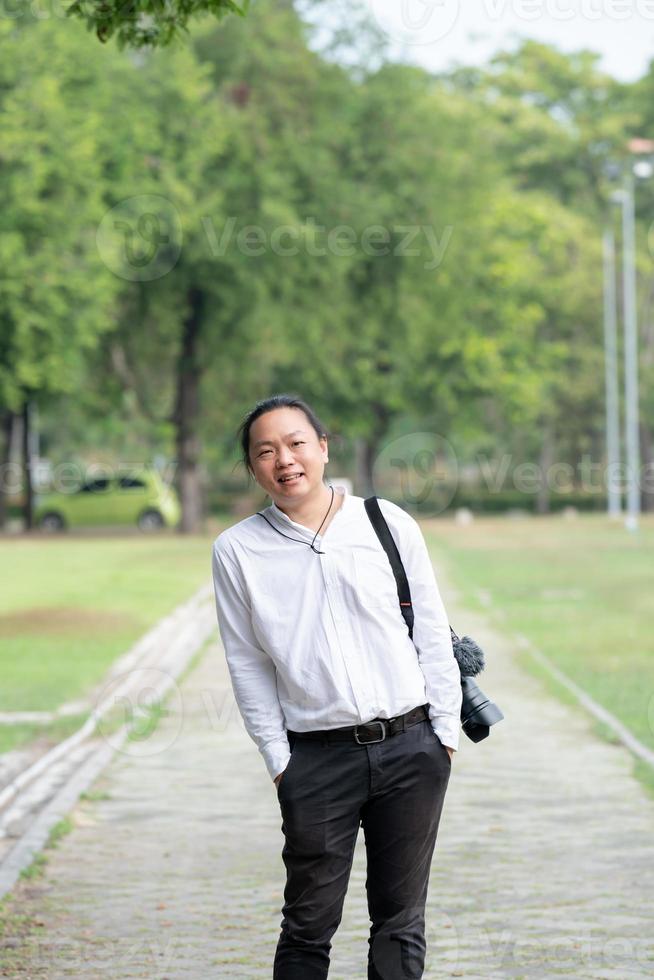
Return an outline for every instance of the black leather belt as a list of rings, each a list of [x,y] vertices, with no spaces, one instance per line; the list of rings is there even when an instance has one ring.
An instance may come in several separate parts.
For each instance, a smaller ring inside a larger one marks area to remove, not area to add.
[[[289,730],[289,734],[297,738],[331,741],[346,741],[354,739],[358,744],[369,744],[383,741],[386,737],[391,737],[405,731],[409,727],[429,718],[428,703],[410,710],[404,714],[390,719],[375,719],[363,724],[342,728],[303,732],[297,732]]]

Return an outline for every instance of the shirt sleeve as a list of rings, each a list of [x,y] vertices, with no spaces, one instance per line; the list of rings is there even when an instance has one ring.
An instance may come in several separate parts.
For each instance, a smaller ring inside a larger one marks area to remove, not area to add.
[[[286,768],[291,755],[283,714],[277,692],[276,668],[270,657],[258,644],[252,627],[250,603],[242,572],[224,544],[217,541],[213,544],[212,569],[218,623],[236,701],[247,732],[257,746],[263,757],[270,775],[273,779]]]
[[[414,615],[413,640],[425,681],[432,727],[443,744],[457,751],[459,743],[462,696],[460,669],[454,656],[448,617],[440,594],[431,560],[421,529],[413,517],[395,505],[385,501],[389,527],[396,532],[394,536],[408,578]]]

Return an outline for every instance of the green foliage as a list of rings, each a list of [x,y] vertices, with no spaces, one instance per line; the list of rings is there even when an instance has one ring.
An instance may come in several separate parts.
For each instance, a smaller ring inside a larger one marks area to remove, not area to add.
[[[75,0],[67,9],[67,15],[84,21],[88,29],[94,32],[102,43],[115,36],[119,47],[145,48],[165,47],[188,31],[189,20],[208,14],[219,19],[232,12],[243,17],[247,12],[250,0],[242,0],[241,4],[231,0],[123,0],[114,4],[108,0]]]
[[[113,325],[115,285],[95,248],[95,231],[103,210],[103,161],[100,149],[106,123],[96,96],[111,83],[111,58],[90,59],[78,32],[51,21],[14,30],[5,22],[0,22],[0,126],[3,136],[0,170],[0,345],[0,403],[18,411],[28,393],[73,392],[80,381],[86,352],[96,344],[98,335]]]
[[[31,881],[40,878],[44,873],[48,863],[48,855],[46,852],[56,848],[62,839],[73,830],[74,825],[71,817],[67,816],[57,822],[51,829],[43,851],[37,853],[31,863],[25,868],[20,871],[20,879]]]
[[[513,51],[497,53],[486,69],[472,72],[467,69],[454,72],[450,82],[482,102],[496,124],[492,148],[499,155],[519,188],[544,191],[576,209],[596,210],[603,194],[604,164],[608,156],[624,156],[626,129],[634,118],[622,109],[625,86],[598,70],[599,55],[587,51],[565,54],[546,44],[527,39]]]
[[[532,461],[551,454],[574,463],[586,451],[601,459],[604,422],[600,244],[606,193],[604,166],[630,135],[650,134],[653,74],[628,87],[604,76],[591,53],[564,54],[534,41],[497,56],[484,69],[461,69],[436,77],[416,67],[387,63],[379,45],[373,58],[356,63],[353,31],[334,29],[328,58],[318,53],[306,16],[322,5],[258,1],[256,15],[197,25],[190,45],[125,54],[105,45],[89,60],[87,35],[71,21],[0,27],[0,118],[6,138],[0,161],[0,253],[6,273],[0,280],[0,403],[17,411],[28,394],[39,402],[44,451],[52,460],[171,456],[179,443],[179,388],[185,327],[192,319],[196,330],[192,432],[211,481],[229,483],[235,454],[231,435],[250,402],[277,389],[303,392],[347,441],[363,440],[372,458],[396,426],[440,432],[455,444],[460,458],[506,451]],[[653,373],[647,226],[654,194],[643,186],[638,196],[644,313],[643,381]],[[644,423],[653,424],[652,385],[643,384]],[[132,7],[131,29],[146,29],[138,7]]]

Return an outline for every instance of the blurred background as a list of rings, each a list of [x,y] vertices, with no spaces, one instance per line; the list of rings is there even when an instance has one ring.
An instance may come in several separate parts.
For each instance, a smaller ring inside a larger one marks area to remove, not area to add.
[[[355,494],[388,496],[420,518],[434,553],[471,605],[501,607],[508,619],[654,748],[651,641],[647,618],[654,538],[654,102],[654,5],[645,3],[410,3],[256,0],[242,16],[196,16],[166,44],[150,44],[97,22],[99,8],[75,4],[72,18],[52,0],[4,5],[0,26],[0,553],[7,582],[0,600],[3,677],[0,707],[8,712],[46,710],[83,694],[127,645],[208,579],[211,537],[266,502],[237,461],[236,426],[257,400],[275,392],[297,392],[314,406],[330,431],[329,479],[347,481]],[[0,733],[5,751],[48,729],[10,716]],[[57,719],[52,738],[74,723]]]
[[[636,473],[639,509],[654,508],[654,317],[654,182],[652,178],[654,70],[647,60],[654,33],[654,12],[636,5],[628,17],[596,8],[513,6],[408,3],[404,6],[256,0],[245,17],[198,18],[180,39],[161,49],[103,44],[61,9],[37,1],[4,11],[0,76],[2,275],[0,286],[1,522],[6,530],[91,523],[121,521],[200,532],[209,516],[250,512],[257,499],[237,462],[234,432],[247,408],[273,391],[296,391],[314,403],[332,434],[331,475],[350,479],[357,493],[383,492],[430,516],[463,507],[475,512],[605,511],[613,488],[613,513],[629,503],[630,473]],[[144,469],[174,488],[180,504],[166,510],[152,487],[136,487]],[[66,499],[84,487],[108,500]],[[130,507],[117,501],[120,489],[144,500]],[[635,206],[635,235],[629,229],[629,206]]]

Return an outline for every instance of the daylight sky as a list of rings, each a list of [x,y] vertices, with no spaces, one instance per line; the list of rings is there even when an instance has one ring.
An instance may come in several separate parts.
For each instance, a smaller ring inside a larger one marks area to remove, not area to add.
[[[395,45],[395,50],[411,60],[437,72],[454,64],[482,64],[499,48],[514,44],[516,37],[527,37],[553,44],[566,52],[586,48],[599,52],[602,57],[601,66],[608,72],[623,81],[631,81],[643,75],[654,56],[654,0],[365,0],[374,18]]]

